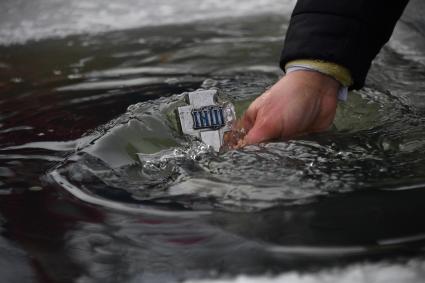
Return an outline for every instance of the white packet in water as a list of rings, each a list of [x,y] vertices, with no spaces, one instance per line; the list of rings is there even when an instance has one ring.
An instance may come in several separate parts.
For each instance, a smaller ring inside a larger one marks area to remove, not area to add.
[[[187,93],[186,98],[187,106],[178,107],[177,111],[181,127],[183,134],[192,136],[202,141],[206,144],[212,147],[215,151],[219,151],[224,143],[224,139],[225,133],[231,131],[233,125],[236,120],[236,115],[234,105],[228,101],[220,101],[218,97],[218,90],[198,90],[196,91]]]

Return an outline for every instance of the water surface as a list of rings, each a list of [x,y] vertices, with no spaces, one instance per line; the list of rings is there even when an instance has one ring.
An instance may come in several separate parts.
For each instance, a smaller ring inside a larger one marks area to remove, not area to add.
[[[92,30],[89,24],[98,3],[58,3],[56,8],[49,0],[38,0],[34,4],[6,1],[1,4],[10,15],[21,6],[30,24],[15,18],[2,17],[0,56],[0,206],[2,229],[0,245],[0,271],[3,277],[18,282],[196,282],[204,280],[241,282],[372,282],[422,282],[424,277],[425,207],[425,138],[424,27],[418,15],[423,5],[413,0],[391,41],[374,63],[365,89],[350,93],[348,101],[340,104],[335,124],[328,132],[306,136],[286,142],[274,142],[216,154],[198,142],[187,140],[174,126],[172,111],[182,101],[184,91],[215,88],[242,108],[281,76],[277,63],[292,3],[277,4],[273,1],[249,2],[245,5],[229,2],[227,8],[216,1],[207,1],[199,7],[192,5],[186,15],[174,1],[162,1],[163,9],[145,16],[155,5],[146,0],[146,11],[138,14],[136,0],[105,7]],[[48,6],[57,16],[39,19]],[[169,12],[168,20],[158,21]]]

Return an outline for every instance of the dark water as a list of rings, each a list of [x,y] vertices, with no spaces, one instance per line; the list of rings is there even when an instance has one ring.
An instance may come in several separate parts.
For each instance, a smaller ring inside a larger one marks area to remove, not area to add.
[[[183,282],[188,280],[233,278],[240,275],[259,276],[251,282],[278,282],[268,277],[280,275],[280,282],[336,282],[342,278],[348,282],[408,282],[422,282],[425,277],[425,225],[425,111],[424,27],[417,15],[422,6],[409,8],[392,41],[380,54],[374,64],[365,90],[350,93],[348,102],[340,103],[334,127],[330,131],[286,142],[278,142],[215,154],[201,144],[186,141],[173,126],[172,111],[182,98],[181,93],[201,88],[217,88],[242,107],[274,82],[282,74],[276,67],[288,16],[268,14],[156,27],[149,27],[95,34],[76,35],[0,47],[0,207],[2,230],[0,241],[0,282]]]

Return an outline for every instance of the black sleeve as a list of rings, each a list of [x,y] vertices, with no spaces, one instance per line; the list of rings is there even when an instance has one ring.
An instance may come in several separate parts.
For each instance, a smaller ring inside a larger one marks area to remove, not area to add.
[[[290,21],[281,58],[280,65],[282,70],[287,62],[298,59],[315,59],[324,60],[339,64],[349,69],[355,82],[352,88],[357,89],[363,87],[366,76],[372,61],[382,47],[389,39],[396,23],[400,17],[406,5],[409,0],[298,0]]]

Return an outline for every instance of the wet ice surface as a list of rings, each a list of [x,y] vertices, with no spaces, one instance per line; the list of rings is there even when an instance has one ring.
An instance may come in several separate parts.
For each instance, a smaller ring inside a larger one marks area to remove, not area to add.
[[[276,65],[288,16],[270,15],[266,15],[199,21],[189,24],[140,28],[99,34],[78,35],[0,48],[0,208],[3,228],[0,255],[5,261],[1,270],[11,270],[6,263],[12,262],[28,282],[194,282],[211,279],[215,282],[389,282],[423,282],[425,171],[424,76],[422,38],[404,22],[399,28],[401,32],[377,58],[365,89],[350,94],[348,102],[340,105],[334,128],[326,133],[307,136],[286,142],[275,142],[216,154],[200,143],[185,139],[176,129],[172,111],[183,99],[182,93],[200,88],[217,88],[241,109],[277,79],[280,73]],[[140,161],[136,153],[144,153]]]
[[[93,0],[89,1],[81,0],[72,1],[38,0],[31,1],[19,0],[5,0],[0,3],[1,16],[0,21],[0,44],[11,44],[53,37],[64,37],[71,34],[103,32],[113,30],[136,28],[143,26],[155,26],[167,24],[178,24],[225,17],[234,17],[273,12],[288,13],[296,1],[290,0],[281,1],[267,0],[245,0],[242,5],[238,0],[221,1],[217,0],[205,0],[201,1],[191,0],[185,0],[184,4],[175,0],[139,0],[111,1]]]
[[[318,282],[323,283],[339,282],[344,283],[365,282],[384,283],[396,283],[401,282],[408,283],[421,282],[423,279],[423,275],[425,268],[424,263],[412,260],[405,265],[385,264],[355,265],[349,268],[328,270],[312,274],[301,274],[293,272],[274,277],[254,277],[240,276],[236,279],[225,280],[204,280],[186,281],[186,283],[228,283],[232,282],[241,283],[276,283],[280,282],[291,283],[314,283]]]

